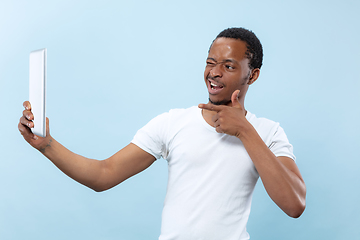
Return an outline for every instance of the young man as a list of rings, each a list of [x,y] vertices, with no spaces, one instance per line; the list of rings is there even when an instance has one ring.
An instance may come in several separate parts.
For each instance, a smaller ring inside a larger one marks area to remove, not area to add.
[[[291,145],[279,124],[263,118],[258,118],[244,108],[245,96],[249,86],[256,81],[259,76],[262,63],[262,47],[260,42],[252,32],[242,28],[229,28],[220,33],[213,42],[209,51],[204,77],[209,94],[209,103],[186,109],[178,109],[159,115],[137,132],[131,143],[109,158],[101,161],[86,158],[71,152],[51,137],[47,118],[47,136],[42,138],[32,134],[30,130],[33,126],[30,102],[23,103],[25,108],[18,127],[26,141],[41,152],[66,174],[77,181],[97,191],[104,191],[149,167],[155,160],[162,157],[168,161],[169,171],[169,182],[163,210],[160,240],[177,239],[228,239],[249,239],[246,226],[250,211],[252,194],[259,175],[267,192],[274,202],[287,214],[292,217],[298,217],[304,212],[306,191],[304,182],[295,163]]]

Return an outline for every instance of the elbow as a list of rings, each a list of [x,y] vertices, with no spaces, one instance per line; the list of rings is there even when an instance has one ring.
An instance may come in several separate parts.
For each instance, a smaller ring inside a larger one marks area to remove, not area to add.
[[[103,184],[94,184],[94,183],[90,185],[85,185],[94,191],[97,192],[102,192],[107,190],[111,188],[112,187],[107,186]]]
[[[118,184],[113,184],[106,182],[96,182],[98,183],[94,183],[90,186],[87,186],[96,192],[103,192],[108,190],[116,186]]]
[[[107,169],[106,162],[104,159],[103,161],[99,161],[100,164],[101,162],[100,169],[100,173],[96,176],[98,177],[94,178],[90,181],[88,183],[86,186],[88,186],[88,187],[96,192],[103,192],[113,187],[113,186],[109,178],[109,172]]]
[[[298,218],[302,215],[305,210],[305,206],[306,208],[305,204],[300,204],[299,206],[293,207],[293,209],[287,213],[288,215],[289,216],[293,218]]]
[[[291,202],[289,209],[290,210],[286,212],[287,215],[293,218],[298,218],[302,215],[305,210],[306,206],[306,188],[304,183],[303,186],[302,191],[297,194],[293,199]]]
[[[96,188],[90,188],[96,192],[102,192],[108,189]]]
[[[286,212],[285,213],[289,216],[293,218],[298,218],[302,215],[305,210],[306,206],[306,202],[304,197],[303,199],[298,199],[298,201],[293,202]]]
[[[91,186],[93,187],[89,187],[96,192],[103,192],[111,188],[112,187],[98,186]]]

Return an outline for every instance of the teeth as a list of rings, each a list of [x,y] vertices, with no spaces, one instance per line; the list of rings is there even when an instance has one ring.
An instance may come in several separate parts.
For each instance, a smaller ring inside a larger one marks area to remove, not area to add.
[[[213,89],[218,88],[222,89],[224,87],[220,85],[220,86],[214,83],[209,81],[210,83],[210,87]]]

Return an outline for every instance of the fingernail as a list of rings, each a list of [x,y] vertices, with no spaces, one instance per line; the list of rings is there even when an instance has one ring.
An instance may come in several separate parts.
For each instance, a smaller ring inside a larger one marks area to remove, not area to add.
[[[33,137],[34,140],[37,140],[38,138],[35,134]]]

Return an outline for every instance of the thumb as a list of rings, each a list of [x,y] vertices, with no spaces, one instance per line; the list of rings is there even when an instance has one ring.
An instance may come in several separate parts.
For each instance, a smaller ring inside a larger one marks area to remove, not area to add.
[[[240,90],[235,90],[232,95],[231,97],[232,107],[237,107],[237,108],[241,107],[240,100],[239,101]]]
[[[50,133],[49,126],[49,118],[46,117],[46,135],[47,137]]]

